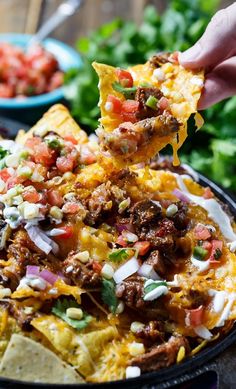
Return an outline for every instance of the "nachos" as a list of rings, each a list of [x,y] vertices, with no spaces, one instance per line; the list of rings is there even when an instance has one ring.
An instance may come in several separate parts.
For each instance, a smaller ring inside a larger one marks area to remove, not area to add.
[[[236,234],[233,219],[223,204],[215,197],[210,188],[199,185],[197,173],[185,165],[174,168],[170,160],[155,158],[146,162],[163,144],[170,143],[177,149],[185,136],[187,117],[195,111],[202,75],[185,72],[169,56],[165,61],[162,56],[124,72],[104,65],[95,65],[100,75],[102,122],[103,128],[98,131],[103,151],[95,135],[88,136],[74,121],[65,107],[59,105],[53,106],[28,133],[20,131],[15,141],[0,140],[0,199],[1,203],[0,228],[0,376],[34,382],[57,383],[102,382],[135,377],[143,373],[163,369],[192,357],[207,345],[223,337],[232,327],[236,317]],[[120,137],[122,126],[129,127],[136,145],[132,151],[125,135]],[[123,110],[131,102],[139,108],[135,111]],[[122,111],[114,112],[116,98],[122,105]],[[147,139],[138,145],[136,133]],[[179,87],[181,99],[173,94]],[[154,72],[156,76],[164,78],[153,82]],[[132,163],[146,160],[145,164]],[[152,85],[140,85],[151,81]]]
[[[191,114],[196,113],[197,105],[203,85],[203,71],[192,71],[184,69],[178,62],[178,53],[168,54],[168,53],[155,55],[145,64],[131,67],[126,70],[94,62],[93,65],[99,77],[100,100],[99,104],[101,111],[101,126],[97,132],[104,150],[108,151],[112,155],[115,164],[124,165],[129,165],[140,162],[144,162],[155,155],[169,143],[173,149],[175,166],[179,163],[177,152],[187,137],[187,122]]]

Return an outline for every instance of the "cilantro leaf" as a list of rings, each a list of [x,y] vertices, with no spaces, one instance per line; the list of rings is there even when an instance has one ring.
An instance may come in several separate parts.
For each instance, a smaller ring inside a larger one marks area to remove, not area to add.
[[[81,320],[72,319],[70,318],[66,315],[66,311],[67,309],[72,307],[76,308],[80,308],[76,301],[72,300],[64,299],[62,300],[57,300],[53,308],[52,309],[52,313],[59,317],[72,327],[78,330],[82,330],[83,329],[91,322],[92,318],[93,317],[87,314],[87,313],[83,311],[84,312],[83,316]]]
[[[137,90],[137,87],[128,87],[130,88],[123,87],[120,83],[116,82],[115,81],[112,85],[113,89],[118,92],[122,93],[125,97],[127,99],[133,99]]]
[[[120,262],[128,258],[129,256],[128,251],[130,250],[128,249],[120,248],[122,249],[116,249],[111,252],[108,256],[109,260],[111,260],[113,262]]]
[[[115,285],[114,281],[111,280],[103,279],[102,284],[102,292],[101,290],[102,297],[102,301],[109,307],[110,311],[114,314],[116,311],[118,304],[118,300],[115,293]]]
[[[3,149],[0,145],[0,159],[2,159],[7,155],[9,154],[8,150]]]

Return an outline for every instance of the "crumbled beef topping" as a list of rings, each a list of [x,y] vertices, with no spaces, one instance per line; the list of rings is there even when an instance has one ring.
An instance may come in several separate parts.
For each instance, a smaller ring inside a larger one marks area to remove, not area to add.
[[[136,336],[144,340],[145,345],[151,345],[154,343],[158,342],[162,342],[164,337],[165,332],[164,331],[164,327],[163,322],[155,320],[153,320],[146,324],[144,328],[139,329],[136,333]]]
[[[161,256],[159,251],[157,250],[153,250],[145,261],[144,263],[147,264],[151,265],[156,272],[161,276],[165,276],[164,275],[166,271],[166,266],[164,261]]]
[[[172,53],[164,52],[162,53],[158,53],[152,56],[149,61],[151,65],[153,65],[155,67],[159,67],[166,63],[171,62],[172,62],[170,55]]]
[[[69,276],[69,277],[75,285],[82,287],[88,288],[92,288],[101,286],[101,283],[102,279],[100,275],[94,271],[93,266],[93,261],[89,261],[88,263],[84,264],[83,264],[77,259],[76,258],[76,254],[73,250],[68,256],[68,257],[63,263],[63,273],[65,277]]]
[[[161,114],[161,110],[157,108],[153,109],[147,106],[146,103],[149,97],[152,96],[156,98],[159,101],[162,96],[163,98],[163,94],[158,88],[144,87],[138,87],[136,93],[135,98],[139,103],[139,109],[136,115],[137,119],[140,120],[148,118],[157,116]]]
[[[149,372],[158,370],[162,368],[168,367],[176,362],[177,355],[180,348],[182,345],[189,353],[189,344],[187,338],[180,336],[178,337],[172,336],[169,341],[157,346],[152,348],[151,350],[144,354],[135,358],[131,360],[131,365],[140,367],[142,372]]]
[[[144,300],[143,299],[143,288],[144,282],[143,278],[135,275],[128,278],[118,285],[116,291],[116,295],[119,299],[123,300],[126,304],[128,306],[131,308],[140,308],[146,304]]]

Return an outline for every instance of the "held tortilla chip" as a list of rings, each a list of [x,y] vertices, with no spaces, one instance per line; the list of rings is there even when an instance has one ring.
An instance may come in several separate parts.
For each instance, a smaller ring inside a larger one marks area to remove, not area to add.
[[[64,384],[84,382],[83,378],[79,374],[75,372],[74,368],[64,362],[54,353],[39,343],[33,340],[18,334],[13,334],[4,355],[0,365],[0,375],[8,378],[32,382],[53,383],[62,383]]]
[[[93,65],[99,77],[100,100],[99,105],[101,109],[101,127],[97,132],[104,149],[109,151],[112,156],[116,165],[129,165],[146,161],[155,155],[168,144],[172,145],[174,156],[174,165],[179,164],[177,153],[187,136],[187,121],[192,113],[196,113],[197,105],[203,85],[204,76],[202,71],[194,72],[185,69],[172,59],[168,60],[164,54],[163,58],[165,63],[155,64],[155,56],[143,65],[138,65],[127,69],[133,78],[133,86],[126,88],[120,79],[116,68],[107,65],[94,62]]]
[[[52,106],[34,126],[26,133],[22,130],[19,131],[16,138],[16,142],[21,144],[25,144],[26,140],[30,138],[34,135],[37,135],[42,137],[46,135],[47,133],[52,131],[62,137],[71,135],[77,140],[78,144],[82,144],[87,142],[88,140],[87,134],[81,129],[71,116],[67,108],[61,104],[57,104]]]

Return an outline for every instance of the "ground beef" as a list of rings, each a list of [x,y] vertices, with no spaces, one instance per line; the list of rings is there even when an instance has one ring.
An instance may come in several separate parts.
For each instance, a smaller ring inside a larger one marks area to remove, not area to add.
[[[170,218],[173,222],[176,229],[180,231],[180,230],[184,230],[187,229],[190,220],[187,216],[187,213],[188,209],[187,205],[180,201],[177,203],[176,203],[178,210],[176,214]]]
[[[136,229],[136,230],[140,230],[140,228],[145,227],[150,227],[150,225],[155,224],[160,220],[161,214],[161,207],[157,204],[154,202],[150,200],[144,200],[137,202],[134,206],[131,211],[131,221],[134,225]]]
[[[131,308],[139,308],[143,307],[146,303],[143,299],[143,288],[144,282],[142,277],[136,276],[131,276],[118,285],[116,291],[116,296],[120,299],[125,302],[125,304]]]
[[[155,250],[151,252],[149,256],[145,261],[144,263],[147,264],[151,265],[156,272],[161,276],[165,276],[164,275],[166,271],[166,267],[164,262],[158,250]]]
[[[152,56],[149,60],[150,63],[155,67],[159,67],[164,64],[169,62],[173,62],[172,61],[170,58],[170,54],[172,54],[168,52],[164,52],[162,53],[158,53]]]
[[[89,261],[88,263],[84,264],[83,264],[78,260],[76,258],[76,253],[72,251],[68,256],[68,257],[63,263],[63,273],[66,277],[68,276],[72,282],[80,287],[90,288],[99,287],[101,284],[102,279],[100,275],[93,270],[93,261]]]
[[[112,185],[110,181],[106,182],[108,183],[104,183],[98,186],[86,200],[85,204],[88,210],[88,213],[85,219],[85,223],[90,224],[88,225],[93,225],[97,222],[102,222],[102,219],[110,213],[108,212],[114,212],[117,208],[120,202],[127,198],[126,192],[122,189],[121,189],[116,185]]]
[[[146,324],[144,328],[140,329],[136,332],[136,336],[142,339],[147,347],[149,344],[150,346],[154,343],[159,342],[163,342],[163,339],[165,334],[164,329],[163,322],[155,320],[153,320]]]
[[[137,119],[140,120],[148,118],[157,116],[161,114],[161,110],[157,108],[153,109],[147,106],[146,103],[148,99],[150,96],[154,96],[157,100],[160,100],[163,95],[159,88],[143,87],[138,87],[136,93],[135,98],[139,103],[139,107],[138,111],[136,115]]]
[[[162,368],[168,367],[176,362],[177,355],[179,350],[181,346],[185,347],[188,354],[189,350],[189,345],[188,340],[184,337],[180,336],[178,337],[172,336],[169,341],[157,346],[153,348],[148,352],[142,355],[135,358],[131,360],[131,365],[140,367],[142,372],[149,372],[158,370]]]

